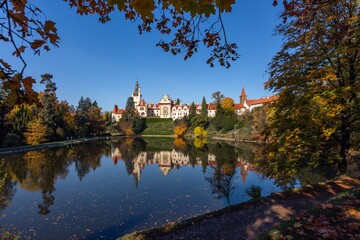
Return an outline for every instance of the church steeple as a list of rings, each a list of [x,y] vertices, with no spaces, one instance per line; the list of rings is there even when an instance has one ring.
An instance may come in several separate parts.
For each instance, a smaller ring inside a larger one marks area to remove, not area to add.
[[[139,104],[140,102],[142,97],[141,94],[140,86],[139,85],[138,80],[136,80],[135,88],[133,93],[132,96],[134,103],[135,109]]]
[[[140,95],[139,94],[139,88],[140,90],[139,84],[137,79],[136,82],[135,87],[133,95],[136,96]]]
[[[242,87],[242,91],[240,97],[240,104],[244,104],[246,101],[247,97],[245,92],[244,87]]]

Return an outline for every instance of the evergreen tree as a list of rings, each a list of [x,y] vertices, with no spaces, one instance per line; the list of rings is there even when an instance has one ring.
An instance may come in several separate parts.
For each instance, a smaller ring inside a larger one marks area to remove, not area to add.
[[[190,122],[191,120],[195,115],[196,117],[196,107],[193,101],[192,103],[189,110],[189,118]]]
[[[203,97],[201,107],[201,114],[202,116],[207,117],[208,115],[206,100],[204,96]]]
[[[135,106],[134,102],[132,97],[129,97],[127,100],[125,108],[125,110],[133,110]]]
[[[41,79],[42,78],[40,82],[41,84],[45,84],[45,88],[44,93],[41,97],[40,100],[41,105],[42,103],[42,107],[40,111],[39,116],[42,122],[47,126],[48,130],[49,136],[46,136],[50,139],[53,139],[55,136],[55,131],[57,127],[56,111],[55,107],[57,100],[56,93],[56,89],[57,89],[56,85],[52,80],[53,76],[50,74],[45,74],[41,75]]]

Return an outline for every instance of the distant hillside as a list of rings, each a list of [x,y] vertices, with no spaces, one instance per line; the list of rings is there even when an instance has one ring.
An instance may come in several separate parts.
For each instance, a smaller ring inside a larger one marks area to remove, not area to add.
[[[172,119],[158,118],[147,118],[147,129],[141,134],[144,135],[172,135],[174,134],[173,130],[174,126],[173,120]]]

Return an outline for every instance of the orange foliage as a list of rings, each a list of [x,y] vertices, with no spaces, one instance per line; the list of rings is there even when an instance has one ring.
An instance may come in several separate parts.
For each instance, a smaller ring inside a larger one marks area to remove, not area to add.
[[[180,138],[175,138],[174,140],[174,144],[175,148],[182,149],[186,149],[187,145],[187,143],[183,140],[185,139],[178,137]]]
[[[174,131],[174,135],[175,133],[176,137],[182,137],[185,133],[187,129],[187,128],[185,123],[181,123],[181,124],[175,126]]]
[[[43,124],[42,123],[40,119],[36,119],[28,123],[26,132],[25,133],[25,142],[28,144],[34,145],[48,141],[49,129],[48,127]]]
[[[221,103],[221,107],[226,111],[233,112],[235,111],[235,103],[233,99],[229,97],[227,97],[223,99]]]

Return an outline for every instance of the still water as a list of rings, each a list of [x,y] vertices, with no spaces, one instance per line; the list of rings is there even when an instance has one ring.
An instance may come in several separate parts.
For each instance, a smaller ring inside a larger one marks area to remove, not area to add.
[[[155,139],[115,139],[91,142],[64,148],[29,152],[1,157],[0,208],[0,227],[10,230],[21,236],[22,239],[113,239],[136,230],[159,226],[171,221],[185,219],[249,200],[249,196],[245,194],[245,189],[253,185],[262,187],[262,197],[279,190],[275,185],[273,180],[264,176],[253,167],[251,163],[254,156],[253,151],[255,147],[251,145],[232,146],[224,142],[216,142],[206,143],[199,141],[192,143],[179,140],[157,138]]]

